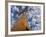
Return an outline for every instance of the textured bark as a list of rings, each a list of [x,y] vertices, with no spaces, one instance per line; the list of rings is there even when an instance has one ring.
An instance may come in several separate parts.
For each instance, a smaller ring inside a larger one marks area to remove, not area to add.
[[[16,26],[15,24],[14,27],[10,30],[15,31],[23,31],[30,30],[29,26],[28,25],[28,21],[26,16],[24,15],[25,16],[21,16],[21,18],[16,22]]]

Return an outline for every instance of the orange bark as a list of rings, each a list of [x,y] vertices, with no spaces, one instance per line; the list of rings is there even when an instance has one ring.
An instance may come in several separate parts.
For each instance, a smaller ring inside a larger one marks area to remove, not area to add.
[[[21,16],[21,18],[17,21],[16,26],[14,24],[14,28],[13,26],[12,31],[25,31],[27,26],[28,30],[29,28],[27,20],[28,21],[26,17],[27,16]]]

